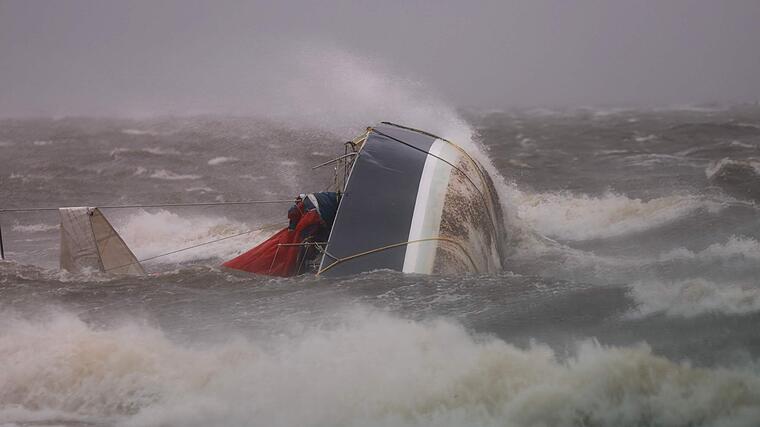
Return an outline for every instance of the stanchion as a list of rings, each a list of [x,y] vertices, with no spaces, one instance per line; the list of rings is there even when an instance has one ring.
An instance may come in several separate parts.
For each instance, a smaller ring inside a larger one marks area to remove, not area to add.
[[[4,250],[2,232],[2,224],[0,221],[0,260],[4,260]]]

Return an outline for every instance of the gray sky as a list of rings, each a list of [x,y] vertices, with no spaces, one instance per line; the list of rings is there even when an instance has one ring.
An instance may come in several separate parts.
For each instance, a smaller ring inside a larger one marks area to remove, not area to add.
[[[87,114],[223,113],[312,112],[332,103],[366,102],[389,93],[398,100],[417,97],[443,100],[450,105],[501,108],[514,106],[663,105],[711,102],[754,102],[760,99],[760,0],[497,1],[491,2],[439,1],[212,1],[0,0],[0,116]]]

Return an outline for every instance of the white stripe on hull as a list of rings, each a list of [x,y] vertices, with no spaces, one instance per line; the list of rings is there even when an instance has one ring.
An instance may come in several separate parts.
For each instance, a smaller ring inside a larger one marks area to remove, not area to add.
[[[458,151],[447,142],[437,138],[431,145],[420,180],[409,235],[409,242],[422,239],[439,237],[441,219],[452,167],[437,157],[445,159],[455,165],[459,155]],[[438,245],[437,240],[407,244],[403,268],[404,273],[432,274]]]

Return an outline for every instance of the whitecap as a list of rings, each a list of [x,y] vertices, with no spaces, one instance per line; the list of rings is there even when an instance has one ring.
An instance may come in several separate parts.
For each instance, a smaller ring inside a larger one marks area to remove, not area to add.
[[[59,224],[32,224],[26,225],[16,224],[12,226],[12,230],[17,232],[28,233],[32,233],[45,232],[59,229]]]
[[[184,190],[187,192],[205,192],[203,193],[211,192],[215,192],[217,191],[209,187],[190,187]]]
[[[600,196],[580,195],[567,192],[533,193],[525,192],[516,192],[514,198],[515,202],[513,208],[517,210],[518,217],[534,230],[543,235],[564,240],[585,240],[610,237],[639,232],[672,222],[699,209],[708,209],[716,212],[723,207],[720,203],[695,196],[685,195],[666,196],[649,200],[633,199],[620,194],[608,193]]]
[[[678,248],[659,255],[659,261],[690,260],[708,261],[718,259],[723,259],[740,258],[760,261],[760,242],[753,238],[745,236],[732,236],[724,243],[715,243],[710,245],[706,248],[698,251],[694,251],[683,248]]]
[[[212,426],[216,425],[307,426],[476,426],[641,425],[754,425],[760,414],[760,377],[754,367],[714,368],[694,367],[658,356],[645,344],[624,347],[606,346],[592,340],[576,342],[574,355],[562,361],[548,346],[534,343],[523,349],[495,337],[476,336],[452,320],[412,321],[360,308],[336,312],[338,325],[308,324],[283,337],[251,339],[233,335],[217,337],[215,345],[181,344],[169,338],[164,330],[141,319],[128,319],[113,327],[96,327],[67,312],[24,319],[0,312],[0,353],[9,367],[0,376],[4,399],[0,412],[0,423],[28,419],[47,426],[49,420],[90,420],[92,424]]]
[[[760,159],[752,158],[739,160],[727,158],[724,158],[718,161],[710,163],[705,169],[706,177],[711,180],[715,178],[721,173],[732,170],[740,171],[745,170],[750,170],[756,175],[760,175]]]
[[[181,154],[179,151],[171,149],[166,149],[158,147],[150,147],[137,149],[117,147],[109,152],[109,155],[113,157],[119,154],[126,153],[146,153],[156,155],[177,155]]]
[[[161,133],[159,132],[147,130],[133,129],[123,129],[122,128],[121,133],[128,135],[139,136],[143,135],[156,136],[161,135]]]
[[[745,143],[738,140],[735,140],[731,141],[730,146],[734,147],[747,148],[754,149],[759,147],[756,146],[758,145]]]
[[[645,316],[657,313],[663,313],[672,316],[692,317],[709,313],[716,313],[734,315],[753,313],[760,311],[760,282],[746,283],[717,282],[701,278],[683,280],[663,281],[654,280],[634,282],[631,286],[631,294],[639,305],[632,316]]]
[[[139,259],[147,258],[211,241],[257,228],[224,217],[200,216],[183,216],[164,210],[149,212],[141,210],[123,220],[111,222]],[[173,263],[205,259],[227,259],[249,249],[262,238],[262,233],[267,234],[269,230],[248,234],[157,259],[155,262],[172,264]]]
[[[209,160],[208,163],[210,165],[218,165],[223,163],[234,162],[238,161],[239,159],[235,157],[216,157],[214,158]]]
[[[646,136],[638,136],[634,138],[636,142],[647,142],[656,140],[658,138],[657,136],[653,134],[650,134]]]
[[[167,180],[192,180],[199,179],[203,176],[199,175],[189,174],[178,174],[168,170],[164,169],[160,169],[154,171],[150,176],[151,178]]]

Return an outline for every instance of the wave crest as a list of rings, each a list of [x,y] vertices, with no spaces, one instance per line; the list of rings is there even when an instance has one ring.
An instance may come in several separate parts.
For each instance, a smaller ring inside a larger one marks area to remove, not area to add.
[[[607,193],[601,196],[578,195],[567,192],[537,193],[519,192],[516,206],[519,216],[525,223],[536,231],[546,236],[567,240],[586,240],[611,237],[642,231],[664,225],[699,209],[708,209],[714,212],[722,208],[720,204],[700,197],[675,195],[648,200],[634,199],[615,193]]]
[[[139,259],[143,259],[214,240],[223,237],[245,232],[253,228],[245,224],[222,217],[196,216],[181,216],[165,210],[154,212],[141,210],[128,217],[125,221],[114,222],[114,226]],[[251,246],[261,239],[261,232],[255,232],[160,258],[156,261],[164,263],[174,263],[205,259],[226,259]]]
[[[604,425],[633,426],[655,424],[664,426],[721,425],[751,426],[760,414],[760,377],[751,371],[695,368],[656,356],[648,346],[608,347],[589,340],[579,344],[575,357],[561,362],[547,346],[535,345],[523,350],[497,339],[472,336],[461,326],[446,320],[414,322],[360,310],[344,313],[341,325],[311,327],[301,333],[267,342],[231,337],[221,344],[184,346],[172,341],[159,329],[133,320],[115,328],[97,329],[68,314],[60,313],[43,320],[25,320],[2,315],[2,323],[9,326],[0,330],[0,353],[14,369],[0,371],[0,422],[16,422],[21,408],[30,416],[48,413],[64,414],[70,419],[106,420],[132,426],[155,425],[405,425],[511,425],[515,426]]]
[[[645,316],[657,313],[664,313],[671,316],[691,317],[711,313],[718,313],[732,315],[741,315],[760,311],[760,283],[720,283],[700,278],[669,281],[641,281],[633,283],[631,289],[631,294],[639,304],[635,315]]]

